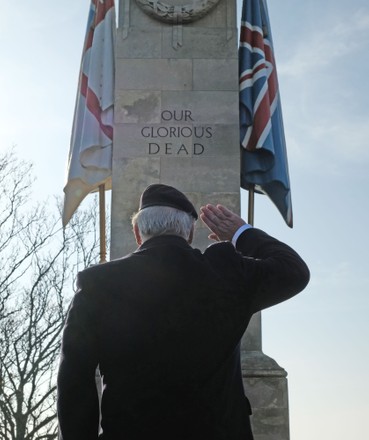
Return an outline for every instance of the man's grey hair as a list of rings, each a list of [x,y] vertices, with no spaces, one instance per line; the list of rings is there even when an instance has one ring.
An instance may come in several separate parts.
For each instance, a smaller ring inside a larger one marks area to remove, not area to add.
[[[192,215],[172,207],[162,206],[153,206],[142,209],[132,216],[132,224],[134,227],[137,223],[142,240],[145,241],[152,237],[160,235],[177,235],[182,237],[187,240],[189,239],[191,230],[195,223],[195,220]]]

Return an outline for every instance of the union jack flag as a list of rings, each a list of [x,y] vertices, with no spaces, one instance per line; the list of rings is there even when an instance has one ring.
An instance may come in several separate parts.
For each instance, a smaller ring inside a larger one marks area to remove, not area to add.
[[[280,212],[288,226],[293,227],[292,206],[288,166],[277,74],[273,48],[272,39],[266,0],[244,0],[242,11],[239,52],[240,94],[240,131],[241,153],[241,187],[248,190],[253,186],[256,191],[268,195]]]
[[[111,189],[111,166],[112,158],[114,95],[114,84],[115,62],[114,57],[116,24],[114,0],[91,0],[82,57],[70,147],[67,170],[68,174],[67,181],[64,191],[63,226],[67,224],[83,199],[91,192],[96,191],[101,184],[105,184],[105,189]]]

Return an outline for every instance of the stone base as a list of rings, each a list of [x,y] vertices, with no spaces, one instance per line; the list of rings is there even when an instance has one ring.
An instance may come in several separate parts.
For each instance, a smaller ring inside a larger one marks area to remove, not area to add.
[[[252,407],[253,413],[251,417],[251,422],[255,440],[289,440],[289,420],[288,395],[287,372],[277,364],[277,362],[260,351],[248,351],[242,353],[241,361],[244,385],[246,394],[250,401]]]

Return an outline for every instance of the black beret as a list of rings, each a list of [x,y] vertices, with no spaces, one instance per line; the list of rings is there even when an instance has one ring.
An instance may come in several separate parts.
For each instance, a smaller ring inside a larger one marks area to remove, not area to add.
[[[149,207],[156,206],[165,206],[172,207],[190,214],[197,220],[198,216],[196,211],[193,205],[187,197],[181,192],[173,187],[167,185],[161,184],[152,184],[147,187],[143,192],[140,199],[140,203],[139,210]]]

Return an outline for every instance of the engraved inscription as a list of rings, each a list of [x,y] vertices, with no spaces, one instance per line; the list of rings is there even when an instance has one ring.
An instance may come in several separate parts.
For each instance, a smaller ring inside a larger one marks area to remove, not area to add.
[[[194,124],[195,120],[190,110],[185,109],[179,110],[163,110],[161,113],[161,118],[164,124],[162,125],[150,125],[142,127],[140,133],[143,139],[147,140],[147,153],[150,155],[167,155],[190,156],[200,156],[205,152],[206,146],[206,140],[213,138],[213,127]],[[186,125],[178,125],[179,122]]]

